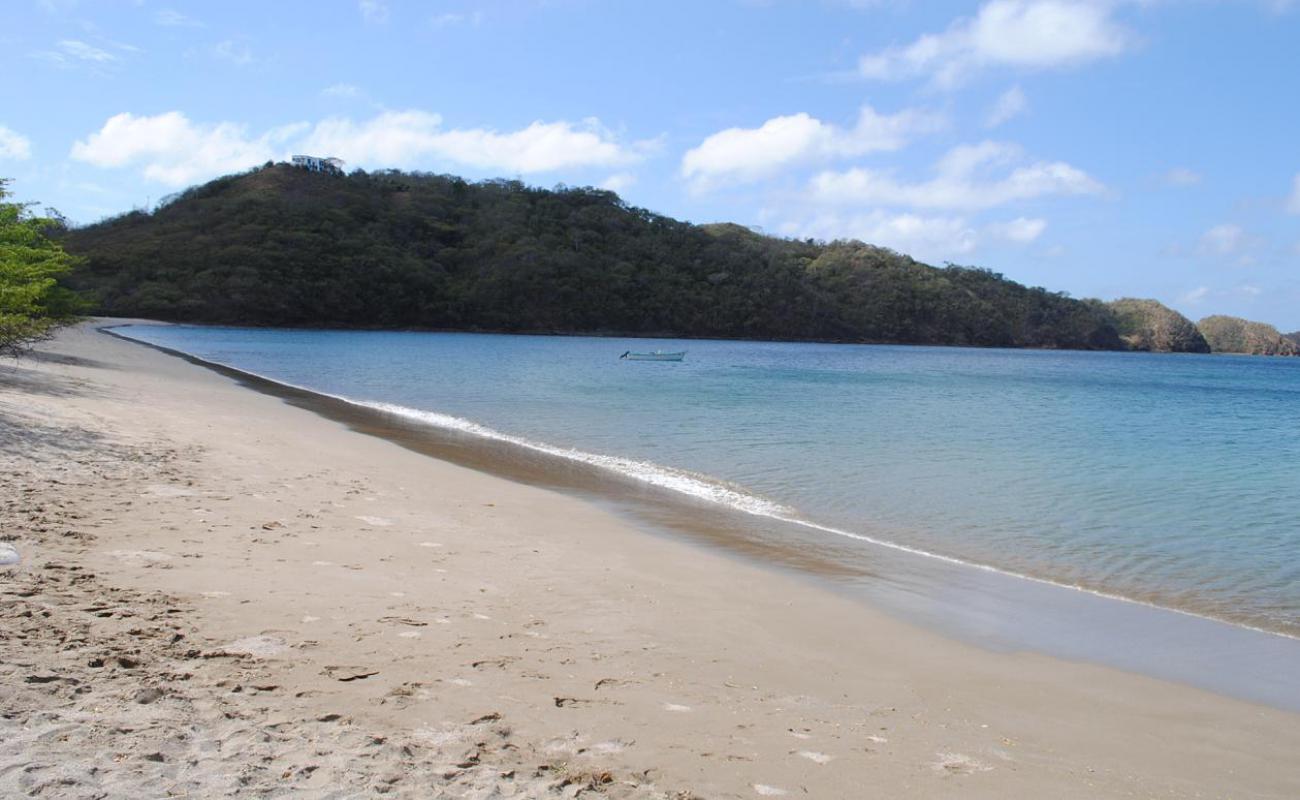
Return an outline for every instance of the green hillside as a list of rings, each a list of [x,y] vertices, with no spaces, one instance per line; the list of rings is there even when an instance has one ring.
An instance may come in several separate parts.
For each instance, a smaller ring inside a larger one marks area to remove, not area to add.
[[[588,188],[544,190],[509,181],[470,183],[455,177],[390,172],[329,177],[278,164],[192,188],[153,213],[135,212],[67,232],[67,249],[88,259],[70,283],[91,292],[100,313],[208,323],[660,335],[1096,349],[1124,348],[1106,307],[1012,282],[988,270],[959,267],[933,268],[890,250],[856,242],[821,243],[765,237],[735,225],[692,225],[626,205],[613,193]]]
[[[1186,352],[1229,352],[1296,355],[1300,345],[1270,326],[1229,317],[1208,317],[1197,325],[1155,300],[1080,301],[1040,288],[1025,287],[989,270],[957,266],[933,267],[891,250],[855,241],[820,242],[769,237],[735,224],[693,225],[629,206],[611,192],[587,188],[539,189],[514,181],[467,182],[453,176],[391,172],[326,175],[270,163],[259,169],[192,188],[150,213],[138,211],[64,233],[66,249],[86,258],[67,283],[90,294],[98,313],[191,322],[260,325],[608,334]]]

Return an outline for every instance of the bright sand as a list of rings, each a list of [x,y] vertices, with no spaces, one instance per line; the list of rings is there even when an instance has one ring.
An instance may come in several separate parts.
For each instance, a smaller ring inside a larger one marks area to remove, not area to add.
[[[796,577],[642,530],[583,501],[431,459],[245,388],[204,367],[99,333],[89,325],[63,333],[39,358],[0,365],[0,537],[23,558],[0,572],[0,796],[256,796],[300,792],[310,796],[564,796],[592,792],[617,797],[1300,797],[1300,716],[1148,678],[1028,653],[991,653],[904,623]]]

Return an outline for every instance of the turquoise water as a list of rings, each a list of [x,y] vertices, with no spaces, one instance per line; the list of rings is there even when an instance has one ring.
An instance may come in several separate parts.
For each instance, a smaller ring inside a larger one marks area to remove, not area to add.
[[[385,408],[426,422],[549,450],[739,510],[812,524],[840,559],[875,542],[1297,636],[1300,624],[1300,359],[741,342],[539,337],[429,333],[301,331],[136,325],[124,334],[299,386]],[[618,355],[627,350],[689,350],[683,363],[619,362]]]

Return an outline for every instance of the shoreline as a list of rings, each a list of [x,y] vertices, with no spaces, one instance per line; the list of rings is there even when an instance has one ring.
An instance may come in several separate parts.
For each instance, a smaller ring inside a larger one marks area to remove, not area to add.
[[[100,591],[164,592],[198,650],[245,653],[184,662],[193,676],[158,703],[136,701],[79,676],[101,717],[133,720],[190,702],[182,720],[207,732],[234,724],[199,712],[221,699],[239,704],[243,729],[320,734],[318,766],[302,775],[287,762],[313,758],[276,750],[265,779],[308,789],[397,775],[393,787],[417,797],[416,777],[441,785],[561,794],[576,789],[614,796],[856,796],[868,785],[889,796],[1289,796],[1300,792],[1300,772],[1289,759],[1300,746],[1300,716],[1137,675],[1023,652],[991,652],[924,630],[804,581],[668,537],[654,537],[586,501],[432,459],[245,388],[208,369],[83,328],[61,334],[41,359],[0,377],[0,423],[29,445],[3,457],[38,500],[13,506],[7,528],[25,561],[9,574],[32,579],[38,600],[67,566],[93,566]],[[85,647],[46,651],[27,643],[22,660],[3,659],[6,685],[28,686],[4,702],[34,735],[11,738],[0,764],[51,762],[66,776],[95,758],[109,774],[134,775],[147,796],[185,777],[170,749],[113,767],[112,749],[136,745],[107,729],[98,743],[73,736],[70,751],[39,716],[81,707],[74,690],[42,676],[85,668],[58,660]],[[94,476],[103,448],[128,445],[160,456],[108,460],[136,473],[104,488]],[[168,650],[120,673],[179,669]],[[87,595],[68,608],[97,631],[96,606]],[[127,623],[96,641],[140,648]],[[255,762],[256,746],[233,743],[221,757]],[[17,787],[22,770],[0,775],[0,786]],[[76,437],[40,433],[59,426],[83,432]],[[87,538],[57,533],[66,525]]]
[[[953,343],[933,343],[837,339],[800,339],[692,336],[688,334],[619,332],[602,331],[482,330],[455,328],[324,327],[309,325],[263,325],[255,323],[227,323],[171,321],[139,318],[136,324],[178,325],[215,328],[242,328],[266,330],[287,330],[313,332],[358,332],[462,334],[471,335],[609,339],[620,338],[653,341],[726,342],[747,342],[781,344],[810,344],[879,347],[971,349],[993,351],[1098,353],[1167,356],[1244,356],[1290,360],[1299,356],[1228,351],[1210,352],[1088,348],[1071,348],[1036,346],[981,345]]]
[[[660,535],[665,533],[822,582],[846,595],[943,634],[992,649],[1027,649],[1058,657],[1087,661],[1182,683],[1290,711],[1300,711],[1300,688],[1279,676],[1300,668],[1300,636],[1082,585],[1012,571],[831,527],[795,516],[714,502],[646,482],[617,469],[575,458],[548,444],[523,441],[510,434],[485,435],[477,422],[465,421],[477,431],[440,424],[418,410],[325,393],[113,331],[134,324],[174,324],[152,320],[100,326],[102,333],[161,352],[234,379],[242,385],[418,453],[496,476],[562,492],[607,507]],[[900,593],[887,575],[870,575],[828,556],[832,543],[815,539],[823,534],[890,551],[891,575],[906,574],[917,584]],[[989,613],[1017,617],[1016,625],[992,629]],[[955,586],[968,587],[934,606],[935,595],[953,595]],[[1132,641],[1159,642],[1148,649],[1132,648]],[[1236,661],[1243,658],[1252,666],[1244,669]],[[1042,610],[1026,617],[1023,608]],[[1231,652],[1231,660],[1213,654]],[[990,596],[1002,598],[990,607]]]

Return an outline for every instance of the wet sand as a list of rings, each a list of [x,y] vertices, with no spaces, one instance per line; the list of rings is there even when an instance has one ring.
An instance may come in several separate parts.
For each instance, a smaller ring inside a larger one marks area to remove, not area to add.
[[[1300,797],[1300,716],[1137,675],[1028,653],[993,652],[943,637],[801,580],[668,537],[651,536],[589,502],[543,487],[564,485],[553,475],[494,476],[355,431],[357,421],[332,419],[246,388],[229,376],[81,326],[43,348],[44,356],[0,367],[0,536],[22,559],[0,569],[0,794],[80,797],[136,795],[482,796],[743,797],[802,795],[817,797]]]

